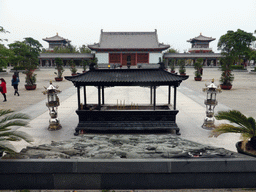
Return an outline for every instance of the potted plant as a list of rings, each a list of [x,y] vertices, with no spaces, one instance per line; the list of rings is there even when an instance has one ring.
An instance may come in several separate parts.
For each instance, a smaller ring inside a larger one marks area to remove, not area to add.
[[[234,58],[231,56],[227,56],[221,59],[221,68],[222,72],[220,80],[221,84],[220,85],[221,89],[228,90],[230,90],[232,88],[232,84],[231,83],[233,82],[234,78],[233,74],[231,73],[232,69],[232,67],[231,67],[234,61]]]
[[[55,71],[54,73],[58,76],[54,78],[56,79],[54,80],[58,81],[62,81],[63,79],[62,75],[65,70],[64,70],[63,66],[63,62],[61,58],[57,58],[55,59],[56,67],[55,69],[57,69],[57,74]]]
[[[200,58],[199,59],[198,58],[194,64],[195,74],[195,78],[194,76],[195,81],[201,81],[202,79],[202,73],[203,67],[202,69],[203,65],[203,60],[204,59]]]
[[[175,73],[175,60],[173,59],[171,59],[169,63],[170,69],[171,69],[171,73]]]
[[[183,59],[179,59],[178,62],[179,67],[179,71],[180,75],[186,76],[184,75],[186,75],[185,71],[186,72],[185,64],[185,60]]]
[[[240,112],[235,110],[231,110],[229,111],[219,111],[215,116],[217,120],[228,120],[228,121],[233,124],[226,124],[228,123],[221,124],[214,129],[212,131],[211,136],[213,136],[217,137],[222,134],[225,133],[241,133],[241,134],[243,141],[239,141],[236,145],[238,152],[256,157],[256,124],[255,119],[251,117],[247,117]]]
[[[72,60],[69,62],[71,74],[73,76],[77,75],[77,69],[75,64],[73,60]]]
[[[28,69],[27,67],[24,73],[26,75],[25,80],[25,84],[26,82],[25,86],[26,90],[35,90],[36,88],[36,74],[34,73],[35,69],[34,67],[29,67]]]
[[[83,60],[82,63],[83,69],[83,73],[85,73],[88,65],[89,65],[88,61],[87,60]]]

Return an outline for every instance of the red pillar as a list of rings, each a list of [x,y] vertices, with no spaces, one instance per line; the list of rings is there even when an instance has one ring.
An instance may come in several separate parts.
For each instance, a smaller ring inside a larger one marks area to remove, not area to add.
[[[122,66],[122,53],[121,51],[120,56],[121,61],[120,62]]]
[[[135,58],[135,65],[137,65],[137,53],[136,51]]]

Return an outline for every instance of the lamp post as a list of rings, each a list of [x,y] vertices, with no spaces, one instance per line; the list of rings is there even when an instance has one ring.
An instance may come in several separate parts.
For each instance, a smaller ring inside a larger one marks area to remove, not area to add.
[[[60,104],[59,103],[59,99],[57,95],[57,94],[61,92],[62,91],[58,90],[58,86],[56,86],[52,85],[52,81],[50,81],[50,86],[48,88],[44,87],[46,89],[43,92],[44,95],[47,94],[47,101],[46,105],[49,109],[49,114],[51,118],[49,121],[49,125],[48,130],[57,130],[62,128],[57,117],[57,108]]]
[[[214,120],[215,122],[214,115],[214,109],[215,107],[218,103],[216,99],[216,95],[221,92],[221,89],[214,84],[214,79],[213,79],[210,85],[206,85],[206,88],[203,88],[203,91],[206,92],[207,92],[207,97],[204,103],[206,106],[206,118],[204,120],[204,124],[203,122],[202,128],[207,129],[213,129],[214,127]]]

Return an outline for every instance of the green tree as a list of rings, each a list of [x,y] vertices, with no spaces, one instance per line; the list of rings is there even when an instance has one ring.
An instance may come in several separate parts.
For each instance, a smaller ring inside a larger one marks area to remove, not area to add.
[[[169,48],[167,51],[167,53],[179,53],[179,51],[178,50],[173,48]]]
[[[14,147],[11,145],[10,141],[17,141],[24,140],[29,143],[33,141],[29,135],[23,132],[15,130],[15,127],[23,127],[27,126],[28,122],[26,120],[30,119],[27,115],[20,113],[12,113],[15,111],[10,110],[6,110],[0,109],[0,151],[5,152],[11,153],[15,153]]]
[[[82,53],[91,53],[91,50],[89,48],[84,45],[83,44],[80,48],[79,46],[79,52]]]
[[[4,46],[5,45],[0,44],[0,72],[5,70],[2,69],[7,67],[9,62],[9,58],[11,57],[12,53],[13,52]]]
[[[256,150],[256,126],[255,119],[251,117],[247,117],[240,112],[235,110],[231,110],[229,111],[219,111],[215,116],[217,120],[228,120],[231,124],[224,123],[216,127],[216,129],[212,130],[211,136],[213,136],[217,137],[222,134],[225,133],[241,133],[244,140],[250,142],[248,142],[253,149]]]
[[[0,33],[10,33],[10,32],[5,30],[1,25],[0,27]],[[0,38],[0,41],[8,41],[8,39],[4,39]]]
[[[28,37],[22,42],[17,41],[14,43],[9,45],[10,49],[14,51],[14,55],[11,59],[12,63],[16,66],[20,66],[26,70],[24,73],[26,74],[26,80],[25,80],[27,85],[34,85],[36,82],[36,74],[34,74],[35,69],[36,69],[39,64],[38,59],[38,57],[40,53],[42,45],[36,40],[30,37]]]
[[[247,59],[250,59],[246,56],[249,55],[246,53],[250,52],[250,47],[253,41],[255,41],[256,39],[253,35],[252,33],[248,33],[240,29],[239,28],[236,32],[232,31],[227,31],[227,33],[226,34],[221,36],[218,43],[218,50],[221,50],[223,55],[228,56],[226,55],[234,57],[234,59],[238,61],[239,65],[241,60],[241,59],[247,57]]]

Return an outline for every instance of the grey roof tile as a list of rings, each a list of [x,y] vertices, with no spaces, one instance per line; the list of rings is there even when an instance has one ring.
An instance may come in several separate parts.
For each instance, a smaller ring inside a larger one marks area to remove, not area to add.
[[[92,45],[88,45],[89,48],[94,49],[166,49],[170,47],[169,45],[162,44],[158,42],[157,34],[156,30],[155,32],[105,32],[101,31],[100,42],[96,44]]]
[[[126,86],[137,85],[135,86],[152,85],[177,85],[188,78],[188,76],[182,76],[170,73],[161,69],[102,69],[98,70],[91,70],[85,73],[75,76],[66,76],[65,78],[70,81],[71,81],[75,84],[86,85],[91,85],[112,86],[116,86],[121,85]]]

